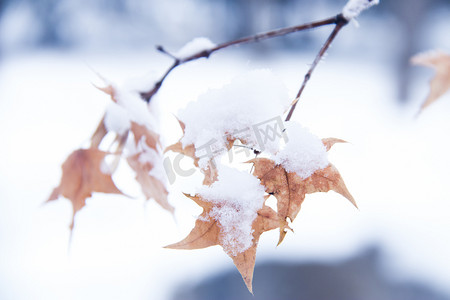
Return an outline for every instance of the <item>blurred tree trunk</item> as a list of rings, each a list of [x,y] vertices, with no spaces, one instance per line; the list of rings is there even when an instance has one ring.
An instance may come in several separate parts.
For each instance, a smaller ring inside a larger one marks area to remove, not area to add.
[[[285,22],[284,10],[286,5],[295,1],[293,0],[229,0],[225,2],[227,7],[228,20],[234,20],[235,26],[229,38],[233,39],[254,34],[254,33],[263,31],[278,27],[282,27],[286,25]]]
[[[61,37],[59,32],[60,22],[60,15],[57,10],[59,1],[57,0],[41,0],[37,1],[32,1],[30,2],[32,6],[38,20],[41,26],[41,32],[40,43],[45,46],[53,46],[61,44],[63,41],[63,37]]]
[[[409,60],[419,49],[420,43],[420,36],[419,34],[425,19],[427,10],[431,5],[438,1],[433,0],[393,0],[386,3],[397,17],[401,24],[402,35],[403,39],[400,42],[399,48],[400,50],[397,66],[398,85],[399,87],[398,98],[400,102],[406,102],[409,97],[409,88],[411,80],[411,68]]]
[[[7,0],[0,0],[0,20],[2,19],[4,10],[6,6],[7,2]],[[0,44],[0,61],[2,57],[2,48]]]

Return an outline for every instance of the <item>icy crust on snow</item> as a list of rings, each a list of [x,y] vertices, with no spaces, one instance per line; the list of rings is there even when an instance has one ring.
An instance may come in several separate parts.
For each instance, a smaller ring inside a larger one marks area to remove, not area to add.
[[[367,9],[375,5],[379,4],[379,0],[349,0],[343,9],[342,13],[345,19],[350,20],[358,16],[362,11]]]
[[[326,148],[325,147],[320,139],[311,133],[299,123],[290,121],[285,124],[288,140],[283,149],[274,156],[274,160],[277,164],[282,165],[285,170],[289,172],[294,172],[302,178],[305,179],[312,175],[316,171],[324,168],[329,165]]]
[[[203,200],[211,202],[215,204],[208,217],[212,218],[218,222],[221,229],[221,241],[225,252],[233,256],[243,252],[253,245],[253,232],[252,225],[257,216],[257,211],[263,207],[265,188],[260,184],[260,180],[246,172],[237,170],[229,167],[220,166],[218,176],[218,181],[214,182],[211,186],[203,186],[198,192]]]
[[[282,115],[291,103],[286,87],[269,70],[255,70],[237,78],[220,89],[213,89],[200,96],[197,101],[191,103],[184,109],[179,112],[179,119],[185,123],[185,134],[181,141],[183,146],[194,144],[196,151],[196,156],[200,158],[199,164],[202,168],[206,168],[208,160],[226,151],[227,138],[240,139],[247,145],[259,149],[263,148],[271,154],[278,150],[278,139],[264,140],[264,145],[260,145],[262,140],[257,136],[258,126]]]
[[[217,45],[211,41],[207,38],[203,37],[197,37],[192,40],[183,46],[179,51],[174,54],[177,58],[185,58],[196,54],[203,51],[212,49]]]

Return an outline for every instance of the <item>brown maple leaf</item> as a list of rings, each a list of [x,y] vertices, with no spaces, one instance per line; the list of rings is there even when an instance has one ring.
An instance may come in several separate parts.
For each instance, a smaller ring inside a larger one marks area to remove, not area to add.
[[[422,105],[419,111],[421,111],[433,103],[450,89],[450,55],[440,51],[437,52],[421,54],[412,57],[411,61],[413,64],[425,66],[429,67],[434,68],[436,72],[434,77],[430,83],[430,91],[428,97]]]
[[[159,138],[159,135],[145,126],[132,121],[131,124],[131,131],[133,134],[136,146],[144,137],[146,145],[150,148],[157,150],[157,146],[161,146]]]
[[[101,78],[99,79],[103,80],[106,85],[107,86],[101,87],[94,84],[93,84],[95,88],[110,96],[112,101],[116,103],[118,102],[116,96],[117,96],[117,92],[115,87],[110,83],[102,76],[100,74],[96,74]]]
[[[105,158],[109,153],[93,148],[89,149],[80,149],[73,152],[62,165],[62,177],[59,186],[54,189],[48,201],[56,200],[61,195],[71,201],[73,208],[73,215],[70,229],[73,229],[75,214],[85,206],[87,197],[91,197],[93,192],[121,194],[123,193],[117,188],[112,179],[111,174],[102,171]]]
[[[139,152],[127,157],[127,161],[129,165],[136,173],[136,180],[140,185],[143,193],[147,199],[153,198],[162,207],[172,213],[174,212],[174,208],[168,203],[168,192],[164,183],[154,176],[150,175],[150,171],[154,168],[155,161],[149,161],[142,158],[150,148],[157,153],[160,152],[159,148],[161,147],[159,135],[145,126],[135,122],[131,121],[130,131],[133,133],[134,138],[134,142],[136,149],[142,140],[146,147],[141,147]],[[105,87],[97,87],[97,88],[111,97],[112,101],[117,103],[117,90],[110,84]],[[119,151],[121,152],[128,136],[128,132],[121,136],[119,135],[116,137]],[[100,144],[95,142],[99,138],[95,139],[96,136],[103,132],[104,124],[102,119],[103,129],[100,125],[94,135],[91,143],[98,146]],[[118,165],[118,159],[114,164]]]
[[[221,246],[225,249],[222,240],[222,230],[220,222],[211,217],[210,213],[217,204],[206,201],[200,196],[193,196],[185,195],[194,201],[203,208],[203,211],[196,221],[195,226],[186,238],[179,242],[165,247],[172,249],[199,249],[217,245]],[[229,251],[225,251],[232,259],[250,292],[252,292],[252,283],[256,254],[257,245],[261,234],[267,231],[275,229],[281,226],[284,228],[288,227],[286,223],[280,222],[280,218],[274,210],[264,204],[263,207],[257,212],[257,216],[252,225],[253,233],[253,238],[252,245],[244,251],[234,255]]]
[[[322,143],[323,143],[327,151],[328,151],[337,143],[347,143],[347,141],[341,139],[335,138],[324,138],[323,140],[322,138]]]
[[[150,161],[147,159],[142,159],[142,157],[148,155],[147,151],[153,151],[158,154],[160,153],[160,146],[159,135],[149,129],[144,125],[139,124],[135,122],[131,122],[131,132],[133,133],[135,145],[140,151],[128,157],[127,161],[129,165],[136,173],[136,180],[140,185],[143,193],[147,199],[153,198],[160,206],[172,213],[174,212],[174,207],[168,203],[168,192],[164,183],[156,177],[151,175],[150,172],[154,167],[155,161]],[[144,146],[139,144],[144,142]]]
[[[205,176],[203,181],[203,185],[209,186],[218,180],[218,170],[216,166],[213,162],[209,162],[208,167],[205,169],[201,169],[201,171]]]
[[[181,141],[181,137],[180,140],[176,143],[169,146],[165,148],[164,153],[171,151],[178,153],[180,153],[193,159],[194,160],[194,164],[197,168],[199,166],[198,163],[199,159],[195,154],[196,150],[194,145],[190,144],[184,147]],[[183,137],[185,133],[185,123],[180,120],[177,119],[181,128],[183,132]]]
[[[199,167],[199,160],[201,159],[196,156],[196,149],[193,143],[185,146],[184,147],[180,137],[178,142],[169,146],[165,148],[164,153],[171,151],[182,154],[193,159],[195,167]],[[201,172],[205,175],[203,185],[210,185],[217,180],[217,170],[212,160],[210,160],[207,165],[208,165],[206,169],[200,168]],[[227,142],[226,149],[230,150],[234,143],[236,139],[227,138]],[[185,133],[185,127],[186,129],[185,123],[177,119],[181,128],[183,132],[183,137]]]
[[[265,187],[266,192],[275,196],[277,200],[277,211],[283,222],[289,218],[291,222],[295,219],[307,194],[318,192],[327,192],[332,190],[340,194],[346,198],[357,208],[355,200],[349,192],[341,176],[335,166],[330,164],[324,169],[317,170],[309,177],[305,179],[302,178],[294,172],[287,172],[282,166],[267,158],[256,158],[248,162],[254,163],[254,169],[253,174],[261,180],[261,184]],[[336,142],[343,142],[342,140],[331,138],[322,140],[328,151]],[[286,228],[280,227],[280,235],[278,245],[282,242],[287,232]]]
[[[100,145],[103,139],[106,135],[107,134],[107,130],[104,121],[105,123],[105,116],[104,116],[99,123],[99,124],[96,129],[91,138],[91,148],[99,148]]]

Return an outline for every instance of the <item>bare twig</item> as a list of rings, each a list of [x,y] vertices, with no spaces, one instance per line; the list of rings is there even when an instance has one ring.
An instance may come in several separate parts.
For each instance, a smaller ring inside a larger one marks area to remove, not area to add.
[[[341,14],[321,21],[308,23],[296,26],[283,28],[255,35],[220,44],[213,48],[201,51],[185,58],[178,58],[168,52],[161,46],[157,46],[157,50],[165,54],[174,59],[174,62],[165,73],[158,82],[156,82],[152,89],[146,92],[143,92],[139,95],[148,103],[154,95],[158,92],[162,84],[171,71],[180,65],[195,60],[202,58],[208,58],[212,53],[231,46],[256,42],[271,38],[282,36],[292,33],[309,29],[316,28],[327,25],[336,24],[336,29],[341,23],[340,27],[342,27],[343,18]]]
[[[338,15],[336,25],[334,29],[320,50],[310,68],[306,74],[303,81],[299,91],[298,92],[296,98],[293,102],[289,112],[285,120],[286,121],[290,120],[298,102],[307,84],[311,77],[313,72],[330,46],[336,36],[343,27],[348,24],[348,20],[343,17],[342,15]]]

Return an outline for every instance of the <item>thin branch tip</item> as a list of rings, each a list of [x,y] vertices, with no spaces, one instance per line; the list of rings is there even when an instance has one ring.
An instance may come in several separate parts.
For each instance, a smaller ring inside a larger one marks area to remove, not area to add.
[[[165,79],[173,69],[182,64],[202,58],[209,58],[211,54],[217,51],[236,45],[258,42],[264,40],[285,35],[296,32],[320,27],[330,25],[342,23],[345,19],[340,14],[323,20],[303,24],[295,26],[278,29],[254,35],[223,43],[216,46],[214,48],[203,50],[188,57],[184,58],[179,58],[167,51],[163,46],[159,45],[156,46],[157,51],[167,55],[175,60],[174,64],[171,66],[152,89],[146,92],[141,92],[141,97],[145,102],[150,102],[152,97],[158,92],[160,87]]]
[[[159,45],[156,46],[157,51],[158,51],[168,56],[178,62],[181,60],[174,55],[166,50],[163,46]]]
[[[342,14],[338,14],[335,18],[335,27],[318,53],[315,59],[311,65],[307,73],[305,74],[304,79],[300,88],[285,120],[286,122],[290,120],[303,92],[313,73],[315,69],[322,59],[326,52],[330,47],[333,41],[342,28],[346,26],[349,22]]]

